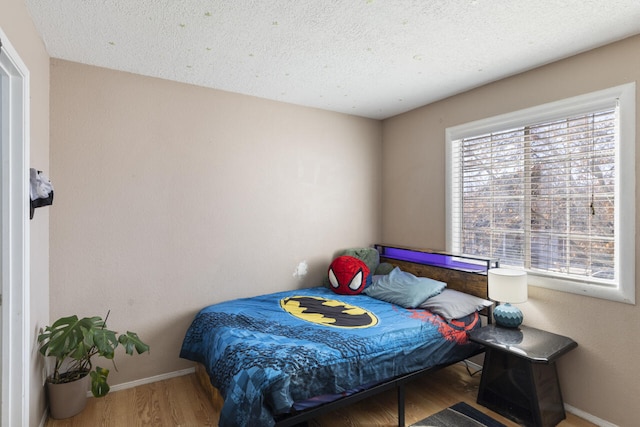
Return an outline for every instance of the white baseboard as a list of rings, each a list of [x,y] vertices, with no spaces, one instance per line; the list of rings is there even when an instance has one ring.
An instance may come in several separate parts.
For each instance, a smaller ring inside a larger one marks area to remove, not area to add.
[[[572,406],[565,403],[564,406],[566,411],[573,414],[594,424],[599,427],[618,427],[617,425],[601,419]]]
[[[469,368],[473,368],[475,370],[482,370],[482,365],[480,365],[470,360],[466,359],[465,361],[469,367]]]
[[[188,375],[195,372],[195,367],[186,369],[167,373],[137,380],[120,384],[115,385],[110,388],[110,392],[113,392],[126,389],[132,388],[138,386],[152,383],[172,378],[181,376]],[[90,397],[92,396],[91,391],[88,391],[87,395]]]
[[[39,424],[39,427],[44,427],[48,418],[48,406],[46,406],[44,411],[42,415],[41,420]]]

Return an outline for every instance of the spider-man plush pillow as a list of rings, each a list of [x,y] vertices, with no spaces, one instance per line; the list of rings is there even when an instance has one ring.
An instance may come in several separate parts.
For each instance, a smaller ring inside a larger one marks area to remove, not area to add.
[[[332,290],[337,294],[350,295],[360,294],[371,282],[370,270],[362,260],[348,255],[343,255],[333,260],[328,270],[328,275]]]

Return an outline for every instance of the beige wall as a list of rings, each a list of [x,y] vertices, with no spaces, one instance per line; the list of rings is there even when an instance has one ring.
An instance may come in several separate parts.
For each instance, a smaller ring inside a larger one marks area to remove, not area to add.
[[[64,315],[103,315],[111,309],[109,326],[121,331],[134,330],[151,345],[151,355],[118,358],[119,373],[112,371],[112,385],[183,369],[193,365],[177,357],[184,332],[199,308],[227,299],[319,284],[336,249],[375,243],[380,236],[380,182],[381,122],[155,79],[59,60],[51,60],[51,178],[56,187],[56,201],[51,213],[51,319]],[[305,269],[298,266],[306,262],[309,274],[293,276]]]
[[[30,114],[30,154],[31,166],[45,171],[49,171],[49,57],[22,0],[4,0],[0,14],[0,26],[14,48],[30,72],[31,109]],[[47,324],[49,319],[49,208],[40,208],[30,224],[30,334],[28,338],[31,344],[29,357],[31,369],[30,388],[29,392],[30,410],[29,417],[31,426],[37,426],[41,421],[45,406],[43,383],[43,361],[37,352],[36,335],[39,328]]]
[[[458,95],[385,121],[383,125],[383,241],[419,247],[445,248],[445,128],[452,126],[633,81],[640,79],[640,36],[632,38]],[[621,426],[636,425],[638,416],[638,397],[640,393],[640,376],[635,367],[640,350],[640,307],[531,287],[529,301],[521,306],[525,314],[525,324],[570,336],[578,342],[579,348],[559,360],[559,373],[565,402],[580,410]],[[636,170],[636,187],[640,189],[640,170]],[[636,259],[640,259],[640,250],[636,243]],[[640,128],[640,115],[636,124]],[[640,143],[640,133],[635,140]]]

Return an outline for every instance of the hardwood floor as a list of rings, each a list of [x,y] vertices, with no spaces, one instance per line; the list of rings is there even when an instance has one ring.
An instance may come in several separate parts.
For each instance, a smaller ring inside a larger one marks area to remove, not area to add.
[[[218,413],[199,384],[195,374],[191,374],[112,393],[101,399],[90,398],[84,411],[75,417],[63,420],[48,419],[46,427],[104,427],[140,426],[171,427],[178,426],[193,427],[217,425]],[[458,402],[463,401],[488,414],[510,427],[518,425],[475,403],[480,374],[470,377],[463,364],[458,364],[424,376],[406,385],[405,423],[409,425]],[[397,426],[396,392],[392,390],[315,419],[309,423],[309,427],[359,426],[363,427],[380,426]],[[586,427],[595,425],[568,413],[567,418],[558,425],[561,427]]]

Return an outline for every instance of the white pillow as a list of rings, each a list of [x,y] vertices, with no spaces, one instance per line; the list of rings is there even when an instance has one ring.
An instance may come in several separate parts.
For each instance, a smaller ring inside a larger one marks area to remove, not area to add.
[[[493,304],[492,302],[472,295],[450,289],[444,289],[441,293],[428,299],[420,304],[420,308],[426,309],[432,312],[440,315],[448,321],[455,319],[459,319],[490,306]]]

